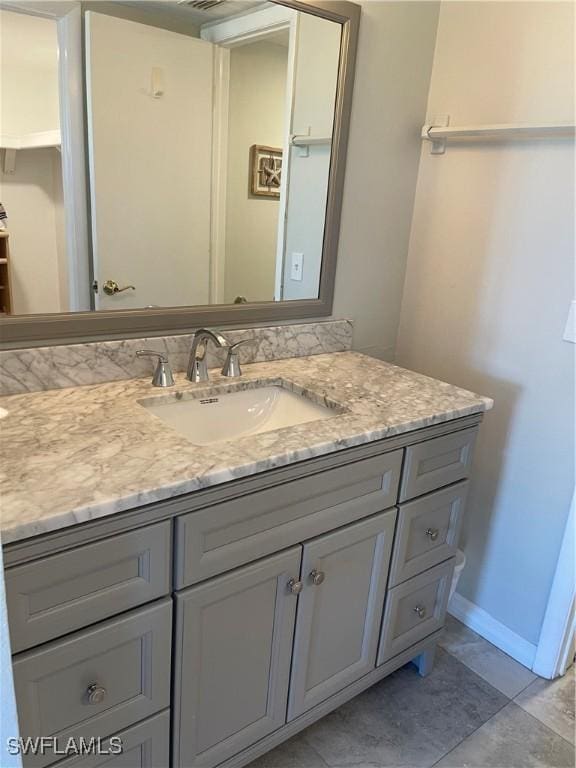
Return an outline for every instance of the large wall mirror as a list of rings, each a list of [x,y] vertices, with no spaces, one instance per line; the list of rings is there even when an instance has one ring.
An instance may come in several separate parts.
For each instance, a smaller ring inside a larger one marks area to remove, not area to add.
[[[262,2],[258,0],[154,0],[41,4],[23,1],[0,3],[1,66],[0,155],[0,337],[4,343],[39,343],[91,336],[177,330],[203,323],[251,322],[327,315],[331,307],[359,8],[347,2]]]

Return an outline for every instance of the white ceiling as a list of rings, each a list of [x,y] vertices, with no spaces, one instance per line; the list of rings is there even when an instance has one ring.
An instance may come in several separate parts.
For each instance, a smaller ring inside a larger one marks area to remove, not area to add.
[[[122,5],[145,7],[151,11],[162,12],[172,19],[177,19],[191,21],[199,25],[237,15],[242,15],[253,10],[258,6],[263,7],[272,4],[261,0],[224,0],[209,8],[203,9],[194,6],[195,0],[122,0]]]

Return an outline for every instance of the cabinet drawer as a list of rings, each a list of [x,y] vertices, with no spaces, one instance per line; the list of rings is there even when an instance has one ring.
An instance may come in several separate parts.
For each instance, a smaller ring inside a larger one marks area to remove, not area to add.
[[[9,569],[5,573],[7,601],[12,650],[16,652],[35,646],[168,594],[170,589],[170,522],[163,522]]]
[[[80,756],[67,758],[57,764],[57,768],[169,768],[169,742],[170,714],[169,709],[165,711],[116,734],[112,740],[107,739],[102,742],[102,751],[116,752],[118,739],[123,747],[120,754],[106,754]]]
[[[256,559],[390,507],[396,503],[402,455],[402,451],[395,451],[287,483],[185,515],[177,519],[176,554],[176,588],[181,588]]]
[[[444,561],[455,556],[469,482],[465,481],[449,488],[428,495],[420,499],[401,505],[394,549],[389,584],[390,588]]]
[[[400,495],[400,501],[404,501],[424,494],[444,486],[467,478],[470,472],[473,450],[478,428],[469,429],[414,445],[407,448]]]
[[[445,616],[454,566],[454,559],[433,568],[388,591],[377,664],[382,664],[425,637],[439,629],[444,625]]]
[[[169,706],[170,692],[171,620],[171,600],[166,599],[161,602],[106,622],[62,640],[50,643],[39,650],[29,651],[15,657],[13,667],[20,730],[22,737],[55,736],[60,740],[109,736]],[[24,766],[42,766],[53,762],[59,756],[49,753],[45,755],[28,756]]]

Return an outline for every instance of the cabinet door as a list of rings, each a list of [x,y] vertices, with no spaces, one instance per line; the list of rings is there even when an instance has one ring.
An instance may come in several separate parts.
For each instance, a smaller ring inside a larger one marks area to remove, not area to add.
[[[177,611],[174,716],[174,765],[189,768],[215,766],[283,725],[285,721],[293,636],[297,598],[288,585],[291,579],[298,580],[300,570],[301,546],[286,551],[179,593],[176,597]]]
[[[302,577],[304,587],[299,599],[288,715],[291,720],[374,669],[397,510],[391,510],[313,540],[304,546]]]

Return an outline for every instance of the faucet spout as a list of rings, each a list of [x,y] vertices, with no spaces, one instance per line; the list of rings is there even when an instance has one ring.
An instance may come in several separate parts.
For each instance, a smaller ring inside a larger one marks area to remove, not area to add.
[[[209,380],[206,354],[208,342],[212,341],[217,347],[225,347],[229,346],[227,339],[219,333],[204,328],[196,331],[193,336],[187,371],[187,379],[195,383],[204,382]]]

